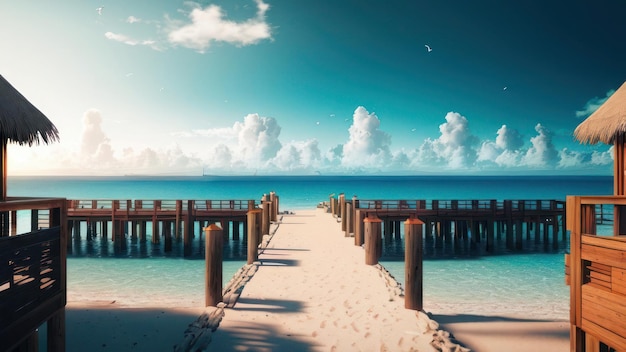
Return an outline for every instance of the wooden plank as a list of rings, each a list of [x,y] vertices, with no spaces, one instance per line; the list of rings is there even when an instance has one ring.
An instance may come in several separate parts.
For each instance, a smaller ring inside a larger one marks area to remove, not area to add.
[[[567,227],[570,232],[570,319],[570,323],[581,328],[581,303],[582,267],[580,250],[581,242],[581,197],[577,196],[566,196],[566,213]],[[576,334],[575,341],[572,341],[572,346],[577,350],[583,348],[582,343],[582,334]]]
[[[613,267],[615,268],[612,268],[612,291],[615,293],[621,294],[626,296],[626,270],[617,268]]]
[[[611,280],[611,276],[599,272],[591,271],[590,272],[590,277],[591,281],[599,281],[607,283],[609,286],[610,288]]]
[[[626,236],[620,236],[606,237],[587,235],[583,235],[581,239],[582,244],[586,244],[593,245],[601,247],[611,248],[626,252]]]
[[[583,305],[582,310],[583,318],[593,322],[598,325],[616,334],[626,338],[626,324],[624,324],[624,318],[626,315],[626,303],[625,305],[626,296],[609,292],[585,284],[582,289],[582,299]]]
[[[594,245],[582,244],[581,257],[582,259],[624,269],[626,269],[626,251],[624,251],[596,246]]]
[[[582,319],[582,328],[586,333],[591,334],[597,337],[601,341],[617,351],[626,351],[626,339],[622,336],[616,334],[586,319]]]
[[[610,275],[611,273],[611,266],[602,264],[595,262],[591,262],[588,266],[589,269],[594,271],[599,272],[606,275]]]

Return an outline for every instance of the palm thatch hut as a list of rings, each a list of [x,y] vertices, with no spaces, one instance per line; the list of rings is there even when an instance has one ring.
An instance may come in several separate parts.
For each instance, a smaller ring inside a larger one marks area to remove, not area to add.
[[[574,136],[581,143],[597,144],[599,142],[609,145],[613,145],[614,165],[614,195],[626,195],[626,86],[626,81],[602,105],[575,129]],[[626,233],[626,209],[622,210],[618,206],[615,210],[615,219],[617,223],[615,227],[616,233]]]
[[[626,194],[626,188],[624,175],[626,166],[625,150],[626,142],[626,82],[612,95],[593,113],[574,130],[574,137],[582,143],[594,144],[601,142],[609,145],[613,145],[614,153],[614,195],[622,195]]]
[[[34,106],[8,82],[5,78],[0,75],[0,165],[1,169],[0,192],[0,201],[6,201],[7,189],[7,145],[9,141],[23,145],[27,145],[31,146],[43,142],[47,144],[51,142],[59,140],[59,134],[57,129],[51,121],[39,110]]]

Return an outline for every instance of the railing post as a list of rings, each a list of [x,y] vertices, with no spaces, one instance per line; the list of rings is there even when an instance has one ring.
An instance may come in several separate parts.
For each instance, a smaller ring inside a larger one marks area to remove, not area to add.
[[[423,310],[423,247],[422,243],[423,227],[424,223],[420,220],[416,218],[409,218],[405,223],[405,309],[419,310]]]
[[[187,256],[191,255],[192,240],[194,227],[194,200],[187,200],[187,211],[185,215],[184,225],[183,246],[183,255]]]
[[[363,220],[364,224],[365,240],[365,263],[368,265],[374,265],[378,264],[378,260],[380,257],[382,251],[381,236],[381,232],[382,222],[379,218],[374,215],[371,215]]]
[[[219,226],[212,224],[205,229],[206,234],[205,243],[205,306],[215,306],[223,300],[222,291],[223,270],[222,266],[223,254],[223,237],[222,230]]]

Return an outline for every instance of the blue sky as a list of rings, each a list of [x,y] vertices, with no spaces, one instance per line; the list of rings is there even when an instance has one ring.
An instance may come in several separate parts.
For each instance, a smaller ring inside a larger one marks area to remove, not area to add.
[[[221,174],[613,174],[610,145],[581,145],[572,138],[573,129],[626,79],[626,26],[622,25],[626,4],[621,1],[435,1],[342,1],[244,0],[191,2],[177,1],[119,0],[46,2],[27,0],[17,2],[0,0],[0,73],[54,122],[61,134],[61,142],[32,148],[9,146],[9,175],[44,174],[118,175],[135,174],[184,175]]]

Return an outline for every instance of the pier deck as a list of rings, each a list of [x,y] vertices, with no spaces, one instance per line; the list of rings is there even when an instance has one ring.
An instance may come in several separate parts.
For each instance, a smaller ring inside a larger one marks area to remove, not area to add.
[[[245,286],[234,307],[225,309],[225,314],[210,343],[210,350],[301,351],[406,351],[410,350],[435,351],[429,344],[433,334],[424,334],[424,315],[404,308],[404,298],[397,295],[399,290],[380,267],[365,265],[365,251],[359,246],[355,246],[352,238],[345,237],[336,218],[320,209],[284,216],[278,229],[267,246],[259,256],[256,273]]]

